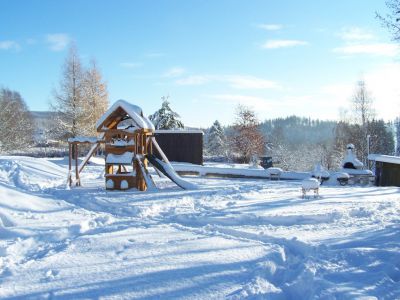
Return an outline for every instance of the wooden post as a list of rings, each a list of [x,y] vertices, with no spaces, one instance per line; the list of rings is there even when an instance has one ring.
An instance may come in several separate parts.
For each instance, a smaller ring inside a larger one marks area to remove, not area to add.
[[[138,161],[136,160],[135,160],[136,178],[136,186],[139,191],[145,191],[147,187],[144,178],[144,174],[142,174],[142,170],[141,169]]]
[[[78,145],[77,143],[73,144],[75,145],[75,170],[76,182],[76,186],[80,186],[79,172],[78,165]]]
[[[138,140],[137,135],[136,133],[134,137],[135,149],[135,154],[138,154]]]
[[[151,136],[148,137],[149,150],[149,154],[153,154],[153,149],[152,145],[153,145],[151,141]]]
[[[68,179],[68,183],[71,188],[72,182],[72,173],[71,175],[72,169],[72,150],[71,143],[69,143],[69,164]]]
[[[147,154],[146,139],[146,135],[144,132],[142,135],[142,145],[143,153],[141,154],[145,154],[143,155]]]

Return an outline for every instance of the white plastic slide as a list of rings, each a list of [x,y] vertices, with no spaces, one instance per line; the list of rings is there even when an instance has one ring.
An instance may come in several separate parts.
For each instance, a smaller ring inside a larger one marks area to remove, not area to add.
[[[154,168],[159,170],[160,171],[176,184],[183,189],[189,190],[198,189],[197,185],[194,184],[184,180],[177,174],[170,163],[165,163],[167,162],[162,161],[153,155],[147,155],[146,157],[153,166]]]
[[[184,180],[176,173],[165,154],[164,153],[154,137],[152,137],[152,143],[159,153],[164,161],[163,161],[159,159],[153,155],[148,155],[146,156],[147,158],[154,167],[156,170],[160,171],[166,176],[180,187],[184,189],[190,190],[193,189],[198,189],[197,185],[194,184]]]

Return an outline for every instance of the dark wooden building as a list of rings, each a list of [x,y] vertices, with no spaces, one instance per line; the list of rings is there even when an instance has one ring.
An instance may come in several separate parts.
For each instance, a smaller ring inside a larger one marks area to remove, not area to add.
[[[203,132],[200,130],[156,130],[154,135],[159,145],[163,151],[170,161],[179,162],[184,162],[201,165],[203,164]],[[159,157],[161,156],[154,149],[154,154]]]
[[[394,156],[382,155],[372,154],[367,158],[374,163],[375,167],[375,186],[400,186],[400,157]]]

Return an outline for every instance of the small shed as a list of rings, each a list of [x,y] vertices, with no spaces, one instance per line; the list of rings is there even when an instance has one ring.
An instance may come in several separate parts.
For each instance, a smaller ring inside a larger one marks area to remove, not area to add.
[[[374,163],[375,167],[375,186],[400,186],[400,156],[394,156],[375,154],[369,154],[368,159]]]
[[[154,135],[158,143],[163,151],[170,161],[179,162],[185,162],[199,165],[203,165],[203,131],[199,130],[180,130],[156,130]],[[155,155],[160,158],[160,155],[155,150],[154,153]]]

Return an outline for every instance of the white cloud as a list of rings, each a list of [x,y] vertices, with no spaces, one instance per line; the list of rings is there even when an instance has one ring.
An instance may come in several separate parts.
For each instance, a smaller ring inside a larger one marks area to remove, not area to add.
[[[355,42],[360,41],[371,40],[375,38],[373,34],[369,32],[364,29],[357,27],[350,27],[346,28],[343,28],[338,34],[339,37],[344,40],[348,42]]]
[[[11,40],[3,40],[5,41],[0,41],[0,50],[12,50],[10,49],[18,50],[20,49],[20,45],[16,42]]]
[[[46,40],[49,45],[50,49],[53,51],[61,51],[65,49],[67,47],[71,40],[69,36],[66,34],[62,33],[59,33],[55,34],[50,34],[46,35]]]
[[[279,24],[259,24],[258,27],[265,30],[270,31],[274,31],[279,30],[283,28],[283,25]]]
[[[164,77],[168,77],[172,78],[174,77],[178,77],[182,75],[186,72],[184,68],[180,67],[173,67],[166,71],[163,75]]]
[[[206,75],[192,75],[190,76],[176,80],[176,84],[181,85],[202,85],[209,82],[210,81],[210,77]]]
[[[231,88],[240,89],[273,89],[280,88],[280,86],[277,82],[253,76],[247,75],[192,75],[184,78],[181,78],[175,81],[179,85],[201,85],[212,82],[227,83]]]
[[[221,101],[230,103],[231,104],[235,105],[242,104],[255,108],[257,108],[257,110],[266,110],[271,107],[271,101],[261,97],[245,95],[231,94],[213,94],[211,95],[206,95],[210,98]]]
[[[262,48],[267,49],[271,49],[286,48],[291,47],[308,45],[308,42],[300,40],[269,40],[262,45]]]
[[[239,89],[267,89],[276,88],[280,87],[278,83],[273,81],[260,78],[253,76],[232,75],[230,76],[226,76],[225,79],[230,85],[231,87]]]
[[[143,64],[139,62],[122,62],[124,63],[120,63],[120,66],[124,68],[128,68],[132,69],[137,68],[142,66]]]
[[[353,55],[364,54],[369,55],[384,56],[393,57],[399,55],[400,49],[398,45],[391,43],[372,43],[368,44],[364,43],[365,44],[351,44],[340,47],[334,48],[333,52],[346,55]]]

